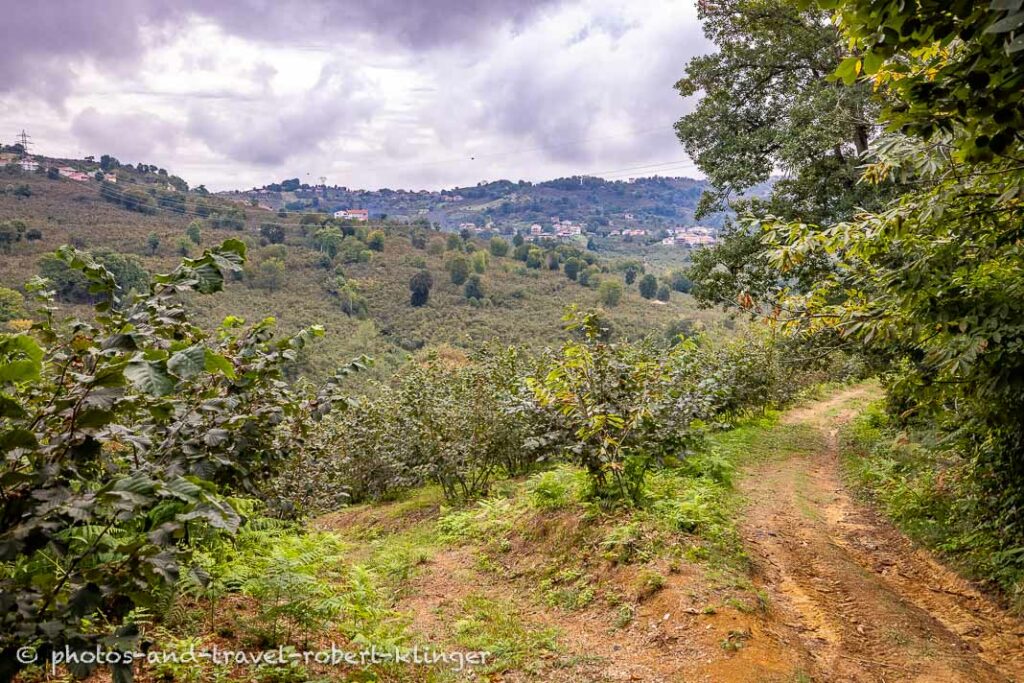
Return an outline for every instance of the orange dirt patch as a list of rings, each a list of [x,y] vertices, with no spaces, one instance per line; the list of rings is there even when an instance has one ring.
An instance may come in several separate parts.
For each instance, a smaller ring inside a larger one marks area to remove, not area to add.
[[[824,432],[825,450],[811,457],[792,456],[758,465],[740,484],[750,501],[743,532],[754,560],[758,583],[780,611],[793,644],[809,653],[814,680],[972,682],[1024,679],[1024,622],[1011,615],[906,538],[869,508],[854,499],[841,480],[836,443],[837,427],[855,413],[858,406],[873,395],[871,388],[860,386],[839,393],[825,401],[791,411],[784,422],[808,424]]]

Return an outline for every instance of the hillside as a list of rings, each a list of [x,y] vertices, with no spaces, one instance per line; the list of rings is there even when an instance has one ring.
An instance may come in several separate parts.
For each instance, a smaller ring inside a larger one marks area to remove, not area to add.
[[[573,222],[596,234],[606,234],[617,229],[646,229],[651,230],[695,224],[694,211],[706,185],[704,181],[681,177],[651,177],[611,181],[591,176],[577,176],[536,183],[502,180],[435,192],[397,189],[359,190],[333,186],[311,186],[292,179],[245,191],[218,193],[226,198],[255,202],[272,209],[332,211],[357,208],[368,209],[373,216],[386,216],[399,220],[421,219],[437,223],[446,228],[456,228],[463,223],[473,223],[480,227],[492,222],[497,229],[510,233],[537,223],[547,226],[554,218]],[[705,225],[720,226],[724,216],[717,215],[701,221]]]
[[[233,2],[66,12],[29,2],[12,15],[6,115],[40,123],[0,153],[0,683],[243,683],[372,682],[1010,683],[1024,675],[1024,0],[939,3],[869,0],[576,3],[521,13],[529,3],[463,3],[457,8],[398,3],[270,3],[258,14]],[[442,151],[538,147],[521,165],[530,178],[562,173],[580,159],[649,158],[665,143],[639,140],[641,121],[685,153],[708,179],[500,181],[436,192],[311,187],[294,178],[244,192],[213,194],[158,165],[28,155],[38,145],[114,151],[201,169],[218,188],[300,167],[377,184],[459,178],[464,165],[419,173],[409,167]],[[692,224],[694,206],[732,212],[722,227]],[[398,173],[369,165],[392,158],[407,165]],[[577,134],[578,153],[553,153]]]
[[[445,243],[448,236],[392,222],[375,221],[360,231],[382,229],[386,236],[382,252],[369,251],[362,242],[355,260],[344,255],[325,262],[311,235],[317,227],[293,213],[280,214],[195,192],[180,193],[182,210],[160,206],[146,213],[103,199],[101,183],[48,178],[42,173],[26,173],[7,167],[2,183],[28,187],[30,197],[10,191],[0,194],[0,221],[17,220],[41,232],[41,239],[16,241],[0,258],[0,282],[16,289],[39,273],[38,260],[65,242],[89,250],[130,254],[149,272],[169,272],[180,258],[181,242],[193,254],[224,239],[241,237],[250,245],[250,267],[242,281],[230,283],[225,292],[193,302],[197,323],[211,327],[230,314],[252,319],[273,315],[285,334],[312,324],[324,325],[328,335],[302,360],[313,374],[324,374],[349,358],[368,353],[376,359],[380,376],[387,376],[412,350],[446,344],[473,350],[491,341],[539,346],[562,338],[560,319],[566,306],[602,307],[616,334],[625,336],[662,335],[672,326],[715,323],[722,316],[698,309],[688,296],[677,292],[666,302],[641,298],[636,285],[626,286],[616,306],[603,305],[595,282],[588,288],[568,279],[562,271],[530,267],[510,257],[492,257],[480,277],[484,295],[479,301],[468,301],[461,285],[452,284],[446,265],[454,256]],[[133,174],[123,170],[117,191],[121,197],[129,189],[166,192],[161,176]],[[409,306],[409,279],[425,268],[435,283],[426,307]],[[339,277],[366,302],[366,315],[347,315],[338,294]],[[260,225],[280,225],[284,231],[283,245],[261,244]],[[603,259],[604,279],[622,281],[614,260]],[[201,227],[201,247],[189,242],[185,232],[195,219]],[[283,261],[283,271],[260,279],[262,263]],[[240,229],[220,226],[218,215],[237,212]],[[487,242],[475,238],[467,249],[487,250]],[[416,249],[409,238],[421,233],[427,240]],[[150,234],[160,242],[154,251],[150,248]],[[196,205],[201,203],[207,218],[197,215]]]

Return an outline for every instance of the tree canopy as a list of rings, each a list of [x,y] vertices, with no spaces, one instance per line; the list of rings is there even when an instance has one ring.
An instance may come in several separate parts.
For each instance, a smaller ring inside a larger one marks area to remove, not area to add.
[[[849,52],[848,42],[823,10],[813,7],[801,9],[786,0],[719,0],[697,3],[705,34],[716,46],[716,53],[692,58],[676,87],[684,97],[703,93],[693,112],[680,118],[675,129],[686,150],[713,186],[702,198],[701,211],[723,208],[724,203],[781,171],[787,175],[775,183],[768,207],[777,215],[815,221],[849,216],[867,197],[857,184],[859,157],[865,153],[874,134],[877,106],[866,83],[844,88],[828,78]]]

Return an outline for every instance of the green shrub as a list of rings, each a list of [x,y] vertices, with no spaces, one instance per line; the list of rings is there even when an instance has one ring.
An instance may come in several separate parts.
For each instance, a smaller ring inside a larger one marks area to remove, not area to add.
[[[138,648],[137,631],[126,622],[133,609],[155,609],[164,603],[196,541],[236,533],[246,511],[242,497],[256,493],[258,483],[270,476],[307,434],[309,414],[326,412],[332,401],[314,394],[299,395],[282,381],[282,369],[315,331],[274,342],[268,320],[246,328],[237,319],[228,320],[213,334],[186,323],[175,292],[212,293],[223,289],[224,271],[241,268],[246,246],[231,239],[198,259],[186,260],[170,274],[154,277],[154,292],[112,309],[119,283],[113,273],[87,254],[63,246],[54,257],[65,269],[86,279],[99,302],[95,321],[62,328],[45,318],[37,335],[0,335],[0,386],[5,404],[0,443],[17,446],[17,456],[4,459],[0,476],[7,483],[0,536],[0,593],[12,608],[5,611],[0,650],[35,644],[43,657],[53,648],[92,649],[115,635],[123,646]],[[15,660],[4,654],[5,666]]]
[[[646,274],[640,279],[639,286],[639,291],[642,297],[646,299],[654,299],[658,290],[658,282],[654,275],[650,274]]]
[[[480,300],[484,298],[484,293],[482,283],[480,276],[474,273],[465,281],[464,290],[464,295],[466,299],[475,300]]]
[[[470,261],[464,256],[460,254],[449,259],[446,265],[452,283],[456,285],[463,285],[466,281],[470,272]]]
[[[409,283],[410,295],[410,304],[414,307],[420,307],[426,305],[429,299],[430,291],[433,285],[433,279],[428,270],[421,270],[412,276]]]
[[[259,228],[259,234],[271,244],[279,244],[284,242],[286,234],[283,226],[275,223],[262,223]]]
[[[600,299],[603,304],[612,307],[617,306],[621,299],[623,292],[622,284],[613,280],[609,280],[600,283],[598,290]]]
[[[98,302],[104,297],[111,296],[110,292],[105,291],[94,292],[89,290],[93,283],[81,269],[69,266],[67,260],[52,254],[41,258],[39,262],[40,275],[50,281],[50,286],[61,300],[74,303],[83,303]],[[149,276],[140,259],[135,256],[104,251],[95,253],[92,258],[112,275],[116,286],[112,294],[115,300],[122,301],[130,291],[142,292],[148,288]]]
[[[544,510],[552,510],[563,509],[582,501],[587,487],[587,483],[585,473],[571,466],[561,465],[555,469],[539,473],[531,477],[526,484],[527,495],[532,506]]]
[[[583,262],[577,258],[573,257],[566,260],[564,270],[566,277],[571,280],[576,280],[583,266]]]
[[[197,245],[200,245],[202,241],[201,229],[202,225],[201,221],[197,220],[193,220],[188,226],[186,230],[186,235],[191,242]]]
[[[272,257],[264,259],[252,269],[246,272],[248,279],[252,286],[270,291],[276,291],[284,284],[286,268],[284,260]]]
[[[676,457],[694,446],[700,438],[699,421],[703,413],[680,413],[676,402],[689,391],[700,391],[686,375],[688,347],[677,347],[663,354],[650,345],[609,344],[604,341],[599,319],[593,314],[573,313],[568,316],[567,329],[582,334],[582,340],[565,342],[558,354],[549,355],[537,375],[525,378],[538,404],[564,425],[566,453],[586,469],[590,479],[591,497],[639,504],[643,497],[645,475],[668,456]]]
[[[0,286],[0,322],[6,322],[15,319],[21,319],[25,317],[26,313],[24,309],[24,297],[17,291]]]
[[[496,257],[502,257],[506,256],[510,248],[509,243],[500,237],[494,235],[489,242],[489,249],[491,254]]]
[[[385,236],[383,231],[379,230],[374,230],[367,235],[366,245],[370,250],[380,252],[384,250],[385,242]]]
[[[472,254],[471,261],[473,271],[478,274],[482,274],[486,271],[489,264],[489,259],[488,252],[484,251],[477,251]]]

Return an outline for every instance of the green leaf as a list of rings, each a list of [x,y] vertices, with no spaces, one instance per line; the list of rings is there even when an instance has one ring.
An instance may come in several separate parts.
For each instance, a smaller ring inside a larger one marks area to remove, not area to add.
[[[218,428],[207,430],[203,442],[212,447],[216,447],[228,441],[230,434],[227,430]]]
[[[94,387],[98,388],[103,387],[118,387],[124,385],[124,362],[108,365],[97,369],[90,384]]]
[[[841,79],[845,85],[853,85],[856,81],[861,69],[861,61],[859,57],[851,56],[843,60],[839,65],[833,74],[834,78]]]
[[[16,448],[33,448],[37,446],[37,441],[34,434],[26,429],[16,428],[0,433],[0,452],[6,452]]]
[[[185,502],[192,503],[199,502],[203,497],[203,492],[201,488],[192,482],[182,477],[179,477],[166,482],[166,490],[179,499]]]
[[[232,238],[226,240],[219,246],[217,251],[221,252],[221,255],[234,261],[239,264],[244,263],[246,255],[247,247],[243,241]]]
[[[153,396],[164,396],[174,388],[174,382],[168,375],[161,361],[149,361],[142,359],[137,359],[128,363],[123,374],[137,389]]]
[[[863,72],[866,74],[873,74],[877,73],[884,63],[886,58],[874,52],[867,52],[863,58]]]
[[[1006,33],[1016,29],[1024,24],[1024,12],[1019,11],[998,21],[985,29],[985,33]]]
[[[19,418],[26,415],[25,411],[17,401],[9,396],[0,393],[0,417],[9,418]]]
[[[197,279],[197,290],[205,294],[220,292],[223,288],[224,277],[219,267],[210,262],[199,265],[194,269],[193,274]]]
[[[208,349],[206,349],[204,354],[205,358],[205,370],[211,373],[218,372],[231,379],[236,379],[236,374],[233,365],[227,358]]]
[[[167,368],[170,373],[182,379],[188,379],[197,375],[205,369],[206,365],[206,357],[205,348],[200,345],[194,345],[173,354],[167,363]]]
[[[108,424],[113,418],[113,414],[111,411],[97,407],[83,409],[80,413],[76,422],[76,427],[80,429],[94,429]]]
[[[23,334],[18,335],[3,335],[0,339],[0,383],[9,382],[22,382],[38,379],[42,366],[43,351],[32,338]]]

